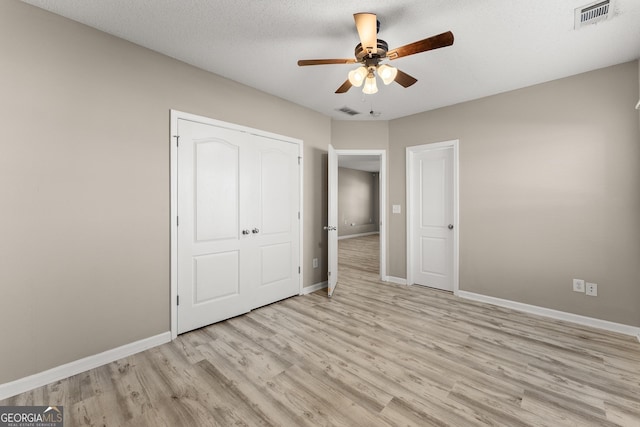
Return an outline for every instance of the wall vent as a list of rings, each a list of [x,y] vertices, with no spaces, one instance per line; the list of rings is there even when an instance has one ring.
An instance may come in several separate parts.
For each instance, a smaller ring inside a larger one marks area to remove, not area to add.
[[[594,24],[609,19],[611,16],[611,9],[610,0],[606,0],[602,1],[598,1],[575,9],[575,16],[574,29],[578,29],[584,26]]]
[[[361,113],[350,108],[346,106],[345,106],[335,110],[338,111],[348,115],[353,116],[360,114],[362,114]]]

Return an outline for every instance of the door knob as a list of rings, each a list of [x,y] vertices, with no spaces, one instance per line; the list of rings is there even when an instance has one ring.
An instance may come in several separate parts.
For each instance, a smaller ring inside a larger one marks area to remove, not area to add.
[[[252,231],[253,234],[255,234],[259,233],[259,229],[258,228],[254,228]]]
[[[336,227],[334,226],[323,226],[324,230],[331,231],[335,231],[336,229]]]
[[[249,233],[251,232],[247,229],[243,230],[242,229],[242,234],[245,235],[251,234]]]
[[[448,226],[448,230],[449,228],[450,230],[454,228],[455,227],[451,224],[449,224]]]

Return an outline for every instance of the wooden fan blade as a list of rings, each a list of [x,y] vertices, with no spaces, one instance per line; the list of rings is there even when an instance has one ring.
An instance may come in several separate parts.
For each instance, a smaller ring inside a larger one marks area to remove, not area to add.
[[[346,93],[352,86],[352,85],[348,79],[334,92],[337,93]]]
[[[356,63],[356,59],[310,59],[308,60],[300,60],[297,62],[298,66],[320,65],[339,64],[352,64]]]
[[[449,31],[444,33],[434,36],[391,50],[387,52],[387,58],[392,60],[411,55],[419,53],[452,45],[454,41],[453,32]]]
[[[369,13],[354,13],[354,18],[357,30],[362,46],[364,50],[373,53],[377,53],[377,19],[375,14]]]
[[[397,70],[397,74],[395,79],[393,80],[396,82],[405,88],[406,88],[412,85],[417,82],[417,79],[405,73],[400,70]]]

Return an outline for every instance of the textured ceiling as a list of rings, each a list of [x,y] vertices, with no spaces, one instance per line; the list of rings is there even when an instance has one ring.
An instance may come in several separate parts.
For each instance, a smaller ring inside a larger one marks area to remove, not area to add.
[[[374,0],[370,1],[346,0],[81,0],[22,0],[32,4],[220,75],[323,113],[336,119],[353,120],[388,120],[633,60],[640,57],[640,0],[612,0],[613,18],[574,31],[574,9],[591,2],[587,0]],[[394,48],[449,30],[455,34],[454,46],[395,60],[393,64],[419,81],[407,90],[396,83],[386,87],[379,82],[379,93],[365,96],[358,87],[345,94],[334,94],[354,65],[328,65],[300,68],[296,63],[298,59],[331,58],[350,58],[359,40],[352,15],[358,12],[375,12],[381,24],[378,36]],[[345,106],[362,113],[351,117],[335,110]],[[373,109],[380,115],[368,114]]]

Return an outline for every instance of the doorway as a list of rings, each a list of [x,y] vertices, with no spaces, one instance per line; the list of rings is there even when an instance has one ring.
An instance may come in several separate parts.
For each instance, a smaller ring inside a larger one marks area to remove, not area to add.
[[[380,207],[379,198],[379,174],[380,164],[379,156],[338,156],[338,261],[340,270],[343,266],[380,275],[379,238],[380,225],[379,216]]]
[[[338,267],[340,252],[338,248],[338,241],[342,242],[342,247],[349,246],[349,239],[364,239],[368,250],[375,248],[375,257],[369,257],[367,263],[370,267],[374,263],[377,277],[382,280],[386,280],[386,215],[384,207],[386,206],[386,150],[334,150],[330,146],[329,165],[329,224],[328,228],[329,238],[329,285],[328,292],[330,297],[338,282]],[[342,201],[340,201],[340,186],[342,182],[342,191]],[[357,248],[351,253],[356,254]]]

